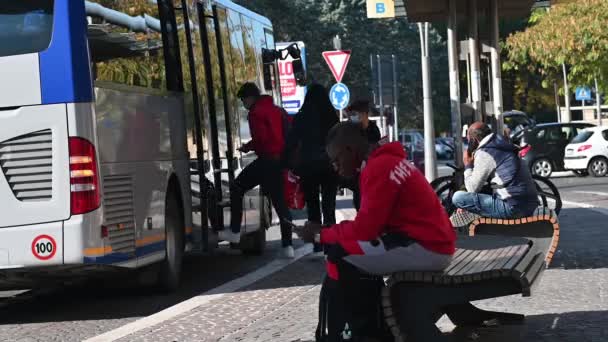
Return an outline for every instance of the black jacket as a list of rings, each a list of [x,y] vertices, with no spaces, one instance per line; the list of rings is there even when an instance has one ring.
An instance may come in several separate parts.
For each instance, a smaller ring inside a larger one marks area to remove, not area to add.
[[[366,130],[366,134],[369,142],[371,144],[379,143],[378,142],[381,138],[381,133],[379,129],[379,128],[374,121],[370,120],[368,126]]]

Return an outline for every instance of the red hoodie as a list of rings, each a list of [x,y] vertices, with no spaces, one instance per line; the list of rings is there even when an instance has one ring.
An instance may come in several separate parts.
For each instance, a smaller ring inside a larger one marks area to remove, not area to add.
[[[392,142],[381,146],[371,153],[361,173],[360,179],[361,199],[361,207],[354,221],[344,221],[322,231],[321,236],[321,242],[325,244],[339,243],[345,241],[370,241],[388,232],[402,232],[428,250],[442,254],[454,254],[456,235],[448,217],[438,198],[421,172],[407,160],[402,145],[398,142]]]
[[[278,107],[274,105],[273,100],[271,96],[261,96],[253,105],[249,112],[248,120],[252,139],[250,143],[251,148],[259,157],[279,157],[284,148],[283,121],[283,111]]]

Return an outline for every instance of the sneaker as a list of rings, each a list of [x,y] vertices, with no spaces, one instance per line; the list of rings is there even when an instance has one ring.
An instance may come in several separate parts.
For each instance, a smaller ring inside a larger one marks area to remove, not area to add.
[[[293,246],[292,246],[283,247],[283,248],[281,252],[281,256],[282,258],[291,259],[295,258],[295,252]]]
[[[240,241],[240,232],[238,233],[234,233],[230,230],[229,229],[225,229],[218,232],[218,236],[220,240],[226,241],[232,243],[239,243]]]

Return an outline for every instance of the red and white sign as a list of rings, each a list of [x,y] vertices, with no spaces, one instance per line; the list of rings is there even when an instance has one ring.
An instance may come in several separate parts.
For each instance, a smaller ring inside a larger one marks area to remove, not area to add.
[[[284,109],[290,114],[294,114],[298,112],[302,106],[306,92],[306,87],[297,85],[294,73],[293,64],[293,59],[290,55],[284,60],[278,60],[279,77],[280,81],[281,95]],[[295,42],[280,42],[276,44],[277,49],[283,49],[293,44]],[[303,42],[296,42],[301,52],[302,58],[305,58],[305,46]]]
[[[322,53],[323,56],[331,71],[337,82],[337,83],[341,83],[343,77],[351,55],[351,50],[336,50],[334,51],[326,51]]]
[[[56,254],[57,246],[56,242],[55,242],[54,238],[48,235],[39,235],[32,241],[31,248],[32,254],[38,259],[44,261],[51,259]]]

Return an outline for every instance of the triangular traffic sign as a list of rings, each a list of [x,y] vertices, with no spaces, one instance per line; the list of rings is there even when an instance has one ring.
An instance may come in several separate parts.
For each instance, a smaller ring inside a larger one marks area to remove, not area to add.
[[[322,53],[322,54],[332,73],[338,83],[340,83],[345,73],[346,68],[350,58],[351,52],[350,50],[339,50],[335,51],[326,51]]]

